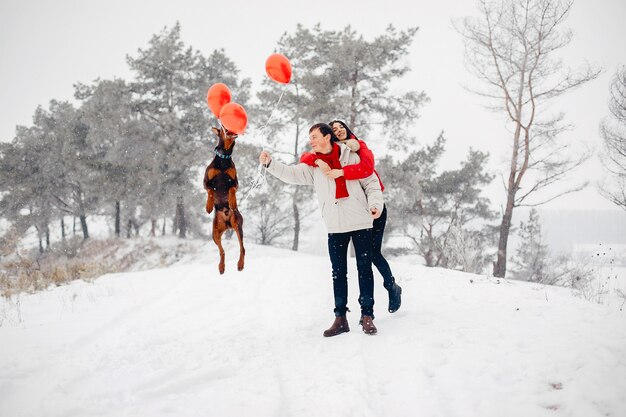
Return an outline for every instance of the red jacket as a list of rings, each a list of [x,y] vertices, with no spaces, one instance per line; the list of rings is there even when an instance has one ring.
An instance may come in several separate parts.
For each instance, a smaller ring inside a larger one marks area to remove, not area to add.
[[[369,177],[374,172],[378,178],[382,191],[384,191],[384,187],[379,175],[374,169],[374,156],[372,152],[362,140],[358,140],[360,147],[359,151],[357,152],[360,158],[360,162],[356,164],[343,166],[344,176],[345,180],[356,180]],[[310,166],[317,167],[315,162],[318,158],[315,154],[307,152],[302,155],[299,161]]]

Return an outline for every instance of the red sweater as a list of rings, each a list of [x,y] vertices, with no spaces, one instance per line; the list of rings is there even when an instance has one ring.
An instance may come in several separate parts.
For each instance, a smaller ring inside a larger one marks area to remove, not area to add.
[[[362,140],[358,140],[360,147],[359,151],[357,152],[360,158],[360,162],[356,164],[343,166],[344,176],[345,180],[356,180],[366,178],[373,173],[378,177],[382,192],[384,190],[384,186],[378,174],[374,169],[374,156],[372,152]],[[317,168],[315,162],[319,157],[314,153],[305,153],[300,157],[300,162]]]

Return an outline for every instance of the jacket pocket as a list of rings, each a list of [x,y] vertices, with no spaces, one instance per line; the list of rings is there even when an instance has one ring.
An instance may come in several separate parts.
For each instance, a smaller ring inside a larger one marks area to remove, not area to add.
[[[336,203],[325,201],[322,206],[322,216],[326,224],[328,229],[333,229],[338,227],[340,223],[338,207]]]

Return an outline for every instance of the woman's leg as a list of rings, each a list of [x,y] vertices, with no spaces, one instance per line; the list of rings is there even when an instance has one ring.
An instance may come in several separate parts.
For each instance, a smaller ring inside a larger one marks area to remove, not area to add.
[[[393,313],[399,309],[401,304],[401,295],[402,291],[401,287],[396,284],[390,267],[388,263],[381,253],[383,239],[387,216],[387,211],[385,206],[381,215],[378,219],[375,219],[373,224],[372,247],[372,262],[377,268],[380,273],[383,277],[383,284],[389,295],[388,311]]]
[[[350,233],[328,233],[328,246],[329,254],[332,266],[333,288],[335,307],[334,312],[336,316],[345,316],[347,309],[348,286],[347,285],[347,250],[350,237]]]
[[[384,287],[388,290],[393,287],[395,281],[390,266],[384,257],[381,252],[385,226],[386,225],[387,213],[386,206],[384,206],[381,216],[373,221],[372,244],[372,262],[376,267],[383,278],[384,282]]]

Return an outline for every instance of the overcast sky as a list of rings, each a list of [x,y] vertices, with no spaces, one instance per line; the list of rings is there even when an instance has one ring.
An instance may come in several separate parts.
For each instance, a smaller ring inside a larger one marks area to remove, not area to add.
[[[420,28],[407,58],[413,70],[401,83],[407,89],[424,90],[431,99],[412,128],[421,144],[431,143],[442,129],[447,134],[449,151],[444,162],[449,167],[455,166],[464,156],[470,146],[491,153],[490,169],[496,172],[504,168],[508,154],[510,134],[505,130],[502,116],[482,108],[480,99],[464,90],[463,85],[477,85],[464,68],[462,40],[452,27],[452,19],[476,13],[476,3],[470,0],[410,0],[288,1],[280,2],[243,0],[237,1],[143,1],[0,0],[0,89],[2,96],[0,107],[0,140],[7,141],[13,138],[16,124],[29,125],[36,106],[46,105],[50,99],[71,100],[75,81],[90,82],[96,78],[131,77],[126,62],[126,54],[135,55],[138,48],[145,48],[151,36],[177,21],[181,22],[183,42],[207,54],[217,48],[224,48],[228,56],[241,68],[243,75],[252,79],[254,89],[258,87],[265,76],[264,61],[272,53],[281,34],[294,31],[297,23],[311,26],[319,22],[324,29],[339,29],[348,24],[369,39],[382,33],[390,23],[401,29],[416,26]],[[580,89],[570,93],[553,105],[554,111],[564,111],[568,121],[574,124],[574,129],[564,134],[564,139],[579,147],[600,148],[598,124],[607,114],[608,85],[619,64],[626,64],[626,24],[626,0],[577,0],[567,24],[574,31],[574,39],[564,54],[564,62],[575,69],[587,62],[605,68],[602,76]],[[602,198],[592,186],[584,191],[563,197],[548,204],[546,208],[610,209],[615,207]],[[594,182],[603,178],[600,162],[595,157],[571,177],[572,182],[587,180]],[[504,202],[501,181],[495,181],[488,193],[497,207]],[[366,138],[376,153],[382,153],[375,138]]]

